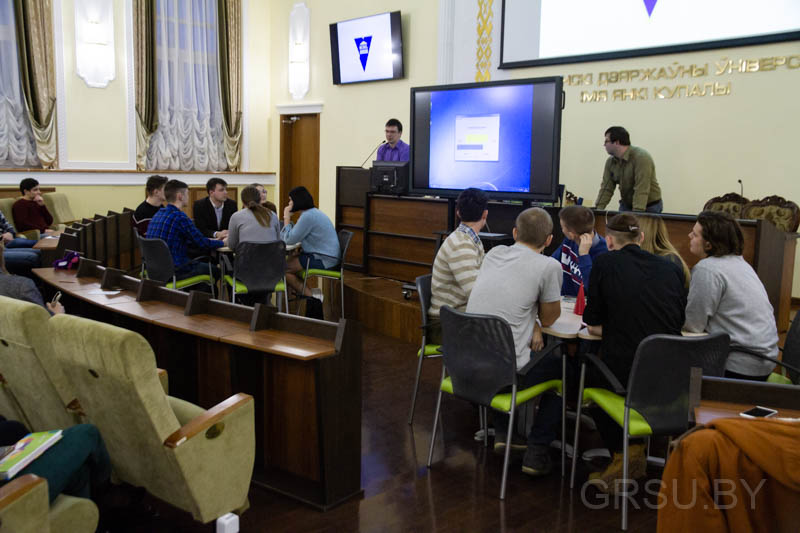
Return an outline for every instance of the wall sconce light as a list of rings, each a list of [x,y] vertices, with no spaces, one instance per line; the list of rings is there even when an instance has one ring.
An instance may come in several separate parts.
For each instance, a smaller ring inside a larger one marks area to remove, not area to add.
[[[310,29],[310,11],[303,1],[295,4],[290,14],[289,27],[289,46],[288,79],[289,91],[294,100],[300,100],[308,93],[310,82],[310,47],[309,43]]]
[[[113,12],[113,0],[75,0],[74,6],[75,14],[75,43],[76,73],[89,87],[98,88],[105,88],[115,77],[115,58]]]

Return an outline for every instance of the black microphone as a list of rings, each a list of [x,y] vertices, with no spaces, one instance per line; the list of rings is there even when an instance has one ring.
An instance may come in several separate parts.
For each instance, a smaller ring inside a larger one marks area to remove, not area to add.
[[[743,196],[743,183],[741,179],[739,179],[737,180],[740,185],[740,196],[744,197]]]
[[[364,161],[360,166],[363,168],[364,166],[370,158],[380,147],[388,141],[384,140],[383,140],[372,150]]]

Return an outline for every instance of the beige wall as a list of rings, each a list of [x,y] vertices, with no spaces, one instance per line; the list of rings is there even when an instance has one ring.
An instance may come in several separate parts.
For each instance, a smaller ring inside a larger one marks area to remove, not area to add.
[[[436,1],[406,0],[401,4],[387,0],[378,0],[367,3],[362,0],[311,0],[306,2],[311,14],[311,88],[303,101],[323,103],[323,110],[320,119],[320,208],[333,218],[335,208],[335,169],[337,165],[359,165],[383,137],[384,122],[391,117],[398,117],[408,130],[409,104],[409,89],[416,85],[434,84],[436,80],[436,42],[438,10]],[[332,82],[329,23],[398,9],[402,10],[405,79],[335,86]],[[291,103],[287,85],[288,27],[289,14],[294,3],[292,0],[272,2],[272,105]],[[271,158],[277,171],[279,160],[279,122],[276,117],[271,122]]]
[[[800,100],[797,96],[800,85],[800,69],[781,68],[776,71],[714,75],[715,65],[722,57],[751,59],[798,54],[798,43],[778,44],[570,65],[511,70],[513,78],[594,73],[595,86],[566,87],[566,106],[563,114],[560,181],[590,205],[594,205],[606,156],[602,146],[603,132],[610,125],[624,125],[631,135],[632,143],[646,148],[654,158],[666,212],[697,214],[710,197],[740,190],[736,179],[743,179],[745,196],[752,199],[777,194],[796,201],[800,201],[800,159],[795,155],[800,132]],[[600,87],[595,84],[599,73],[604,71],[709,64],[709,75],[705,77],[617,84]],[[665,99],[652,99],[652,88],[707,82],[731,83],[731,95]],[[649,87],[650,98],[644,101],[580,103],[582,90]],[[616,208],[618,193],[608,207]]]
[[[243,10],[245,18],[243,22],[243,54],[244,58],[243,71],[244,84],[243,89],[244,106],[247,114],[244,118],[245,124],[245,134],[243,140],[247,157],[244,170],[256,172],[269,172],[276,171],[278,167],[278,160],[271,157],[270,136],[270,125],[273,121],[271,99],[271,88],[273,84],[271,73],[271,49],[274,39],[270,30],[271,16],[270,2],[259,0],[243,0]]]
[[[125,6],[123,2],[114,2],[114,15],[115,77],[105,88],[90,88],[75,72],[75,21],[73,0],[63,0],[61,4],[63,38],[60,47],[56,45],[56,53],[63,53],[64,69],[64,97],[67,103],[66,108],[65,125],[67,154],[59,154],[61,161],[124,163],[129,161],[128,144],[127,93],[128,84],[126,59],[125,24]]]

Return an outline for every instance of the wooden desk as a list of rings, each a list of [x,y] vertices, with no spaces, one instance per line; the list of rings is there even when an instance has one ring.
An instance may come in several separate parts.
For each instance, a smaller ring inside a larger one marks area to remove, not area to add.
[[[695,408],[694,412],[695,416],[695,420],[697,424],[705,424],[719,418],[740,418],[739,413],[752,408],[755,404],[738,403],[708,400],[702,400],[700,406]],[[778,412],[774,417],[785,418],[800,418],[800,410],[783,408],[775,408]],[[764,407],[772,407],[769,405],[764,405],[758,404]]]
[[[57,248],[59,240],[59,235],[52,236],[45,236],[40,239],[33,247],[34,249],[47,250],[53,250]]]
[[[33,272],[51,288],[63,292],[62,302],[69,313],[116,325],[142,334],[153,348],[158,366],[167,370],[170,377],[170,394],[208,409],[237,392],[249,393],[255,398],[256,458],[253,482],[310,504],[324,510],[360,493],[361,441],[361,349],[360,326],[357,322],[342,320],[336,324],[276,313],[266,329],[251,330],[251,324],[258,324],[259,315],[249,307],[228,305],[231,310],[230,316],[201,313],[187,315],[196,296],[160,288],[170,302],[184,299],[185,306],[152,299],[137,300],[143,283],[133,278],[123,278],[118,282],[128,290],[103,291],[98,277],[77,277],[75,272],[42,268]]]

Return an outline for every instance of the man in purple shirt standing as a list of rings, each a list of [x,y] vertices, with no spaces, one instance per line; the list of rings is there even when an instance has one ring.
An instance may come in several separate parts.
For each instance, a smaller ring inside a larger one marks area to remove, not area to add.
[[[387,121],[385,128],[386,143],[382,144],[379,148],[377,154],[377,160],[382,161],[409,161],[409,145],[400,140],[402,133],[402,125],[399,120],[392,118]]]

